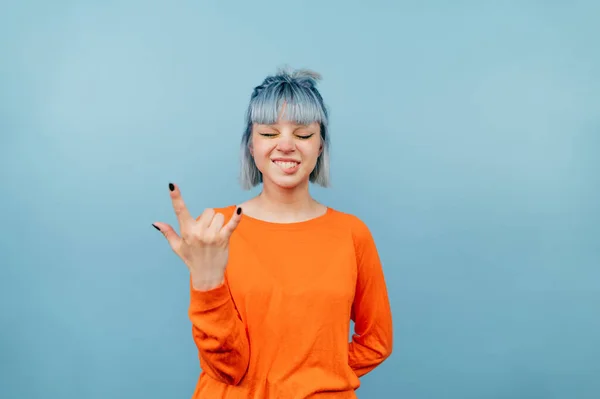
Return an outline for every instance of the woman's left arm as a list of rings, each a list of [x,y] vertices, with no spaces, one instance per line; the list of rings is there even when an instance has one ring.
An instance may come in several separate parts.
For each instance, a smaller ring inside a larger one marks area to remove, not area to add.
[[[391,311],[386,284],[382,267],[376,246],[368,227],[361,220],[353,225],[353,234],[357,265],[357,282],[354,301],[352,308],[352,319],[355,325],[352,340],[349,344],[349,364],[359,378],[371,371],[389,357],[392,351],[393,341],[393,328]]]

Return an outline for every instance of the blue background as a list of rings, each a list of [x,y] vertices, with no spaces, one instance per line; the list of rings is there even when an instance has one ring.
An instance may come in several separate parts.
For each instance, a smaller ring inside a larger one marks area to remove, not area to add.
[[[244,193],[237,183],[239,143],[245,109],[252,88],[280,65],[312,68],[324,75],[321,90],[331,110],[333,188],[312,191],[319,201],[362,218],[369,225],[377,241],[388,281],[395,320],[395,351],[388,361],[362,381],[359,398],[544,399],[600,398],[600,160],[600,23],[600,7],[596,1],[418,2],[303,1],[299,2],[3,1],[0,13],[0,160],[2,228],[0,234],[0,398],[189,398],[200,370],[187,316],[188,292],[187,270],[150,223],[158,221],[174,222],[167,189],[168,181],[178,182],[193,213],[199,214],[204,208],[239,203],[256,192]]]

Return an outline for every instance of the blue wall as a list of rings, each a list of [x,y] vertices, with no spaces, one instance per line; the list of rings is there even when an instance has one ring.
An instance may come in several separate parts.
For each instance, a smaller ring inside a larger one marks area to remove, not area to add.
[[[200,372],[187,318],[187,271],[150,224],[157,220],[174,223],[166,183],[179,183],[193,212],[239,202],[250,196],[237,186],[238,148],[245,108],[252,88],[281,64],[311,68],[323,73],[322,92],[331,108],[334,188],[313,190],[318,199],[338,209],[357,214],[371,226],[385,264],[395,321],[395,353],[379,370],[364,378],[359,398],[540,399],[600,398],[600,160],[600,27],[598,2],[425,2],[391,6],[392,2],[318,1],[301,2],[83,1],[25,1],[3,4],[0,19],[0,160],[2,228],[0,234],[0,398],[188,398]]]

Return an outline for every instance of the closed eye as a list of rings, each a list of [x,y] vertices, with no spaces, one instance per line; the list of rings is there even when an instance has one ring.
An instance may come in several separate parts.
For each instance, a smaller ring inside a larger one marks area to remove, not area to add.
[[[278,136],[278,134],[274,133],[260,133],[261,136],[265,137],[270,138]],[[299,139],[306,140],[310,138],[315,134],[313,133],[314,134],[304,135],[296,135]]]

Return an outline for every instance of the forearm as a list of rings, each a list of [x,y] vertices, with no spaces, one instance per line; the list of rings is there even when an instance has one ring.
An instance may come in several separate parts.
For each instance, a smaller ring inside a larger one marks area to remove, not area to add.
[[[348,361],[349,365],[354,371],[358,377],[361,377],[374,369],[390,356],[392,349],[392,342],[391,337],[384,340],[377,339],[373,337],[371,339],[361,337],[354,335],[349,345],[349,357]]]
[[[198,349],[202,369],[216,379],[228,384],[237,385],[243,378],[247,370],[250,353],[250,349],[245,327],[236,310],[225,281],[218,285],[203,291],[195,289],[198,281],[191,280],[191,301],[189,311],[189,315],[192,325],[193,339]],[[198,285],[204,288],[212,286],[207,280],[205,285]]]

